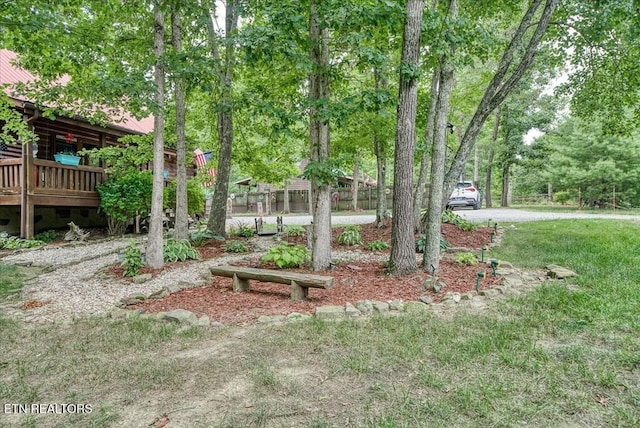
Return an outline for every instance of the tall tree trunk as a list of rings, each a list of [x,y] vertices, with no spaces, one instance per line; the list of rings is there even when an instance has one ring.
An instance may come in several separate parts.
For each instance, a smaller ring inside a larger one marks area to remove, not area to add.
[[[382,227],[387,216],[386,182],[386,160],[384,144],[377,132],[374,135],[374,149],[376,158],[377,170],[377,174],[376,195],[377,199],[376,216],[376,227],[378,228]]]
[[[493,130],[492,135],[492,143],[489,149],[489,153],[488,157],[485,184],[485,194],[486,208],[491,208],[492,206],[491,192],[492,178],[492,173],[494,157],[495,152],[494,147],[497,141],[500,124],[501,114],[501,108],[499,105],[496,110]]]
[[[352,190],[352,210],[357,212],[358,208],[358,201],[359,179],[358,180],[359,173],[359,161],[360,161],[358,152],[356,153],[354,161],[353,173]]]
[[[454,73],[452,61],[454,46],[450,46],[450,54],[441,55],[440,66],[439,86],[434,127],[434,141],[432,155],[429,196],[425,229],[425,239],[426,243],[423,255],[422,268],[434,272],[439,269],[441,229],[441,223],[443,207],[443,191],[445,172],[448,125],[448,115],[450,94],[454,84]],[[457,0],[450,0],[449,5],[448,16],[455,20],[458,14]]]
[[[486,208],[492,208],[491,190],[492,180],[492,173],[494,154],[494,149],[492,145],[489,150],[485,180],[485,204]]]
[[[504,162],[502,170],[502,184],[501,203],[501,207],[508,207],[509,205],[510,172],[511,162]]]
[[[478,136],[487,118],[495,108],[499,106],[518,83],[525,72],[532,64],[540,42],[547,28],[553,13],[560,0],[532,0],[507,48],[504,53],[499,63],[498,68],[462,138],[460,145],[445,178],[445,189],[444,194],[448,196],[452,191],[459,176],[464,170],[464,165],[476,142]],[[525,48],[524,36],[529,33],[532,27],[536,27]],[[520,51],[524,52],[518,61],[514,60],[514,56]],[[544,2],[543,12],[538,16],[537,11]]]
[[[311,45],[310,56],[313,67],[309,78],[310,94],[310,145],[311,159],[316,162],[327,162],[329,158],[329,124],[325,110],[329,100],[329,33],[328,28],[322,26],[318,10],[318,0],[310,0],[309,36]],[[312,253],[311,266],[313,270],[321,270],[328,269],[331,264],[331,187],[329,183],[323,183],[312,177],[311,188],[313,223],[311,229],[311,241]]]
[[[233,68],[235,52],[235,45],[232,40],[237,27],[238,15],[238,7],[237,0],[227,0],[225,11],[225,40],[225,51],[224,66],[219,69],[221,84],[221,93],[222,99],[219,105],[218,122],[217,128],[220,145],[218,156],[218,165],[215,186],[207,228],[216,235],[225,236],[226,232],[225,228],[227,215],[228,184],[230,175],[233,140],[233,97],[232,93],[233,87]],[[211,13],[208,13],[207,24],[211,49],[214,56],[221,63],[219,51],[217,47],[216,37]]]
[[[427,117],[425,129],[424,144],[418,181],[416,185],[414,196],[414,233],[421,233],[423,229],[420,213],[423,205],[423,198],[426,182],[426,178],[429,170],[430,154],[433,144],[434,128],[436,107],[438,96],[439,74],[439,67],[433,70],[432,78],[429,109],[427,113]]]
[[[478,146],[474,146],[474,157],[473,176],[473,180],[475,185],[478,186],[479,184],[479,159]]]
[[[154,78],[156,87],[155,100],[157,110],[154,115],[154,133],[153,144],[154,150],[153,173],[152,201],[150,217],[150,223],[148,239],[148,245],[146,251],[146,260],[149,267],[153,269],[160,269],[164,266],[163,251],[163,202],[164,180],[163,174],[164,168],[164,105],[165,101],[164,96],[165,73],[164,66],[164,15],[161,9],[160,1],[155,1],[154,6],[154,47],[155,65]]]
[[[413,216],[413,160],[415,148],[415,127],[417,108],[417,101],[420,39],[422,19],[424,4],[422,0],[407,0],[404,28],[399,91],[399,101],[397,113],[397,123],[395,149],[394,178],[394,196],[392,226],[392,242],[389,266],[389,273],[396,275],[407,275],[417,270],[417,265],[415,257],[415,248]]]
[[[186,157],[185,114],[185,108],[183,86],[183,80],[178,74],[174,78],[174,89],[176,109],[176,143],[177,165],[176,190],[176,201],[175,224],[174,237],[177,239],[188,239],[188,211],[187,188]],[[180,55],[182,51],[181,34],[181,13],[175,8],[172,13],[172,43],[177,54]]]
[[[386,142],[381,137],[376,127],[373,138],[374,151],[376,158],[377,172],[376,195],[377,199],[376,214],[376,227],[378,228],[382,227],[387,216],[386,174]],[[387,82],[385,78],[380,73],[377,67],[374,70],[375,89],[378,91],[382,88],[386,88]],[[378,113],[379,115],[381,112],[381,107]]]

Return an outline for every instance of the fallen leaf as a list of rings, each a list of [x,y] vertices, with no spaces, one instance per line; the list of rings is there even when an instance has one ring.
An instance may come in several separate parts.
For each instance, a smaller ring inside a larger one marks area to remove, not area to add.
[[[605,397],[601,394],[596,394],[595,399],[596,397],[596,402],[603,406],[604,407],[608,407],[608,401],[606,397]]]
[[[32,301],[25,302],[22,307],[25,310],[34,308],[41,307],[49,303],[49,301],[44,301],[30,300]]]
[[[155,418],[152,423],[148,426],[156,428],[164,428],[169,422],[168,414],[165,413],[160,416]]]

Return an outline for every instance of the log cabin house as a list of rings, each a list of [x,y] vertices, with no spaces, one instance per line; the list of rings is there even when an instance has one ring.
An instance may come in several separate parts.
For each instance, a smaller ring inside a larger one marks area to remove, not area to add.
[[[82,118],[57,117],[53,120],[43,117],[34,103],[12,90],[11,85],[36,79],[32,74],[13,65],[14,53],[6,50],[0,50],[0,85],[7,85],[4,89],[10,100],[22,115],[30,130],[38,136],[38,142],[31,144],[11,143],[0,143],[0,232],[17,233],[24,238],[33,238],[34,234],[48,229],[63,228],[71,221],[81,227],[97,227],[105,224],[105,219],[98,211],[100,200],[96,187],[106,179],[103,168],[89,164],[89,159],[81,158],[77,166],[64,164],[54,160],[57,153],[75,153],[82,149],[89,149],[118,144],[118,139],[126,135],[150,133],[153,129],[153,118],[149,117],[142,120],[127,116],[125,121],[103,127],[94,125]],[[166,180],[176,177],[176,156],[174,151],[165,149]]]

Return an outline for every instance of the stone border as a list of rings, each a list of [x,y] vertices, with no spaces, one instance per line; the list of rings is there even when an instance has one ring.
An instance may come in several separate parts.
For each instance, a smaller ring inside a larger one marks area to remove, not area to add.
[[[488,289],[466,293],[446,292],[441,303],[434,303],[431,297],[427,295],[421,296],[418,301],[403,302],[402,300],[393,300],[385,302],[372,300],[362,300],[353,304],[348,302],[344,306],[334,305],[318,306],[313,314],[295,312],[285,315],[260,316],[255,323],[262,324],[280,324],[304,320],[315,317],[321,320],[336,321],[361,318],[376,315],[394,316],[404,313],[430,313],[441,314],[457,308],[485,309],[491,301],[511,295],[520,295],[545,283],[575,276],[575,272],[556,265],[548,265],[546,273],[542,271],[526,272],[515,269],[510,262],[500,261],[495,274],[502,276],[501,284]],[[181,323],[186,325],[204,327],[225,325],[218,322],[211,322],[208,316],[204,315],[199,318],[192,312],[184,309],[176,309],[171,311],[146,314],[142,309],[129,310],[125,307],[137,304],[147,299],[159,299],[165,297],[168,293],[205,285],[206,279],[189,282],[180,282],[176,285],[162,288],[148,296],[135,294],[122,299],[118,306],[108,315],[114,319],[127,319],[136,317]]]

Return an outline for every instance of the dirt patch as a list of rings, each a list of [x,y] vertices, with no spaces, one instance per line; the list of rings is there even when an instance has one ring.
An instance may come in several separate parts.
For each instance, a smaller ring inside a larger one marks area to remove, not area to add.
[[[211,320],[229,324],[247,325],[263,315],[282,315],[294,312],[311,313],[319,306],[353,304],[362,300],[388,301],[392,300],[413,301],[427,294],[436,302],[441,300],[444,294],[424,291],[424,281],[429,275],[422,271],[403,277],[386,275],[384,263],[378,261],[388,257],[389,250],[375,253],[378,257],[372,257],[372,253],[359,247],[347,247],[337,244],[337,238],[343,228],[333,230],[334,249],[355,249],[361,252],[362,260],[358,262],[346,262],[335,266],[330,270],[319,274],[334,277],[334,286],[328,290],[310,288],[307,300],[301,302],[291,301],[289,286],[285,284],[267,283],[252,281],[250,293],[233,293],[231,278],[213,277],[206,286],[183,290],[158,300],[148,300],[137,306],[148,312],[166,311],[180,308],[188,310],[200,315],[208,315]],[[475,290],[478,271],[485,271],[485,276],[480,283],[480,289],[486,289],[499,284],[502,279],[491,275],[491,268],[483,263],[473,266],[460,264],[449,258],[442,258],[438,275],[447,285],[445,292],[464,293]],[[443,224],[443,234],[452,247],[464,247],[477,250],[490,243],[493,228],[483,227],[475,231],[463,231],[452,225]],[[361,230],[364,243],[379,240],[391,243],[391,226],[388,222],[381,229],[372,224],[362,225]],[[199,249],[204,260],[222,255],[221,242],[212,241]],[[307,239],[301,236],[286,239],[291,243],[303,243]],[[311,273],[309,269],[294,269],[298,272]]]

